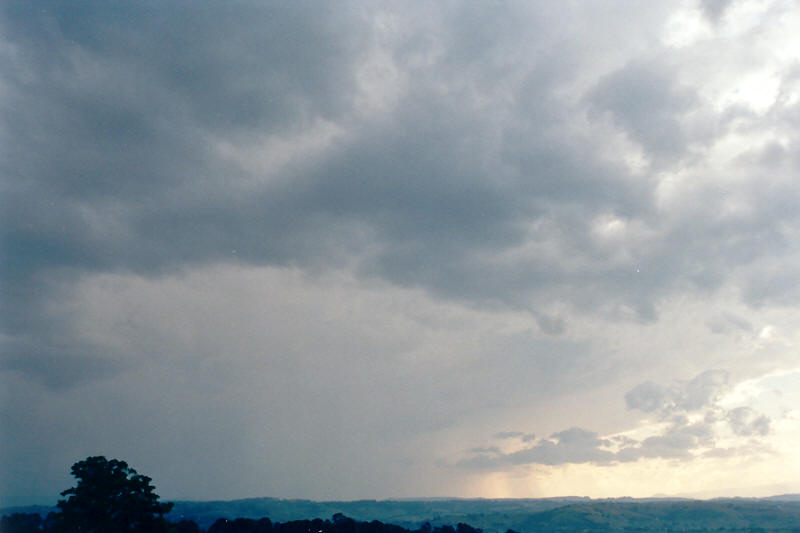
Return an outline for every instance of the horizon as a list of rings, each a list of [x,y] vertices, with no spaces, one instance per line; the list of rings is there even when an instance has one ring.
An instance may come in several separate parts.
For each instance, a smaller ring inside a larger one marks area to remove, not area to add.
[[[333,502],[439,494],[495,499],[584,494],[591,497],[800,493],[800,186],[800,4],[785,0],[450,2],[243,2],[0,3],[0,233],[0,506],[47,500],[72,485],[69,465],[92,454],[120,458],[154,481],[159,494],[184,500],[231,500],[258,493]]]
[[[722,498],[711,500],[679,498],[611,498],[595,499],[575,497],[532,499],[488,499],[482,498],[374,500],[323,502],[266,498],[225,501],[175,501],[168,504],[164,520],[176,527],[180,524],[185,530],[216,531],[233,523],[237,531],[259,531],[287,527],[299,531],[307,531],[310,524],[323,531],[342,522],[361,524],[362,528],[414,531],[421,532],[447,533],[452,531],[498,533],[505,531],[596,531],[621,530],[632,526],[641,531],[662,531],[665,525],[680,530],[711,530],[748,531],[758,529],[789,531],[800,515],[800,494],[773,498]],[[49,523],[59,520],[48,511],[53,507],[4,508],[3,522],[35,523],[34,513]]]
[[[567,496],[525,497],[515,497],[493,498],[480,496],[476,497],[455,497],[439,496],[423,497],[389,498],[381,499],[367,498],[348,500],[317,500],[305,498],[285,498],[270,496],[260,496],[219,500],[201,500],[174,498],[158,498],[162,502],[203,503],[228,503],[252,500],[270,500],[288,502],[309,502],[322,504],[371,502],[384,503],[465,501],[473,500],[477,501],[550,500],[567,500],[600,502],[605,501],[631,500],[635,501],[654,500],[679,500],[705,502],[711,502],[717,500],[771,500],[776,501],[784,498],[800,500],[800,493],[776,494],[768,496],[721,496],[704,498],[698,497],[671,495],[657,495],[642,497],[621,496],[593,498],[588,496],[571,495]],[[1,509],[40,507],[55,508],[56,504],[36,503],[18,505],[2,506]]]
[[[690,494],[666,494],[658,493],[648,496],[630,496],[624,495],[595,497],[584,495],[575,494],[532,497],[524,496],[499,497],[477,496],[404,496],[381,498],[328,499],[318,499],[299,497],[263,496],[247,496],[228,499],[191,499],[159,496],[160,501],[200,503],[219,502],[231,502],[251,500],[270,500],[290,502],[295,501],[299,502],[303,501],[317,503],[351,503],[371,501],[380,502],[405,502],[478,500],[489,501],[512,500],[585,500],[597,501],[612,500],[680,500],[707,501],[736,499],[751,500],[778,500],[784,498],[800,500],[800,493],[771,493],[760,496],[749,496],[737,495],[736,491],[726,491],[728,495],[703,496],[702,493]],[[31,503],[0,506],[0,508],[33,507],[54,507],[56,502],[50,504],[40,503]],[[56,500],[60,499],[59,495]]]

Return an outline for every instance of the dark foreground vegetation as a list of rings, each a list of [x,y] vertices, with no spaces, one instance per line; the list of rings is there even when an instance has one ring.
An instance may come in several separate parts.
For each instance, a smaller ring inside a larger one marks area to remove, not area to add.
[[[74,465],[71,472],[78,480],[77,486],[63,492],[56,508],[35,507],[0,510],[0,533],[141,533],[228,533],[268,532],[273,533],[430,533],[649,532],[800,532],[800,497],[792,495],[765,499],[722,499],[707,501],[680,499],[627,499],[593,500],[586,498],[522,499],[448,499],[334,502],[264,498],[221,502],[187,502],[161,503],[147,477],[138,474],[124,462],[97,457],[91,457]],[[333,516],[329,521],[314,517],[320,516]]]
[[[166,515],[173,509],[174,503],[161,503],[148,477],[139,474],[124,462],[95,455],[72,465],[72,475],[78,479],[77,485],[60,493],[67,498],[58,501],[57,510],[49,513],[44,519],[39,513],[11,513],[0,518],[0,533],[199,533],[203,531],[210,533],[411,533],[409,529],[376,521],[360,522],[336,512],[330,520],[315,519],[273,523],[269,518],[254,519],[241,517],[233,519],[219,518],[206,530],[190,519],[174,521],[167,520]],[[426,523],[414,533],[483,533],[467,525],[433,527]]]
[[[49,518],[44,520],[37,513],[16,513],[0,518],[0,533],[28,533],[58,531],[105,533],[114,533],[126,531],[139,532],[158,531],[168,533],[199,533],[207,531],[209,533],[483,533],[465,524],[459,524],[455,527],[447,526],[433,528],[428,525],[413,531],[395,525],[385,524],[379,521],[359,522],[340,514],[334,515],[332,520],[299,520],[282,523],[278,522],[273,523],[269,518],[254,519],[248,518],[237,518],[232,520],[221,518],[215,521],[207,530],[201,529],[194,520],[181,520],[177,522],[166,521],[155,529],[149,529],[153,526],[142,526],[132,529],[111,529],[83,528],[75,525],[70,529],[55,529]]]

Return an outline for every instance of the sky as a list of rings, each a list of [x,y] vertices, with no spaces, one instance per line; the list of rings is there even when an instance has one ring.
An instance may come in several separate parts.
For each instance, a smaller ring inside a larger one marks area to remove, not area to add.
[[[372,2],[1,2],[0,7],[0,254],[0,505],[53,504],[72,483],[70,465],[93,454],[120,459],[151,478],[164,499],[228,499],[263,496],[336,500],[445,496],[472,497],[763,496],[800,491],[800,189],[800,7],[792,0]]]

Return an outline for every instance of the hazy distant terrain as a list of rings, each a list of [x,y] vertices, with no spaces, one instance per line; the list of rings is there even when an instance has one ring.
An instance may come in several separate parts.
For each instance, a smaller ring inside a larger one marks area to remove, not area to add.
[[[367,521],[376,520],[413,529],[426,522],[432,525],[455,524],[461,522],[489,531],[504,531],[518,527],[537,513],[561,507],[582,500],[578,498],[538,499],[441,499],[419,500],[388,500],[384,501],[368,500],[344,502],[318,502],[307,500],[286,500],[267,498],[212,502],[175,502],[175,506],[169,516],[171,520],[183,518],[195,520],[202,527],[221,517],[243,517],[256,518],[267,516],[274,521],[286,521],[310,518],[328,518],[337,513],[342,513],[357,520]]]
[[[628,499],[594,500],[586,498],[524,499],[473,499],[360,501],[346,502],[321,502],[264,498],[221,502],[177,502],[170,517],[173,521],[182,516],[196,521],[203,527],[222,516],[258,518],[266,515],[276,522],[318,517],[327,518],[338,512],[359,520],[378,520],[413,529],[428,521],[433,526],[463,522],[490,533],[502,533],[509,529],[524,533],[544,531],[688,531],[733,530],[800,531],[800,502],[796,495],[766,499],[724,499],[708,501],[673,499]]]
[[[194,520],[203,528],[207,528],[219,518],[254,518],[268,517],[275,522],[317,518],[329,518],[338,512],[360,521],[378,520],[415,530],[428,521],[432,526],[465,523],[489,533],[503,533],[509,529],[524,533],[553,531],[800,531],[800,495],[786,495],[761,499],[721,499],[706,501],[682,499],[624,499],[593,500],[585,498],[524,499],[449,499],[324,502],[262,498],[228,501],[209,501],[199,502],[177,501],[168,518],[173,521],[184,519]],[[35,512],[46,514],[50,508],[38,507],[0,509],[2,515],[18,512]]]

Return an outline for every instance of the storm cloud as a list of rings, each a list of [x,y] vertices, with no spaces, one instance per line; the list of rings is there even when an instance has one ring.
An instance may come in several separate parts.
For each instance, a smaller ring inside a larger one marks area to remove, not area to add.
[[[782,2],[588,3],[427,4],[347,2],[182,3],[42,4],[3,3],[0,21],[0,145],[2,265],[0,296],[0,423],[0,502],[50,501],[63,487],[70,462],[92,454],[121,455],[141,471],[162,470],[167,494],[195,498],[263,495],[342,498],[450,494],[469,484],[455,464],[465,448],[477,451],[467,463],[500,470],[526,465],[611,464],[654,457],[692,457],[711,442],[700,413],[710,412],[739,439],[770,439],[778,416],[726,397],[737,385],[795,365],[791,350],[798,289],[798,146],[800,75],[791,51],[797,10]],[[619,435],[654,420],[667,426],[625,444],[602,435]],[[208,474],[194,469],[218,450],[227,457]],[[215,495],[212,479],[224,479],[230,490]],[[483,443],[492,435],[517,449]]]

